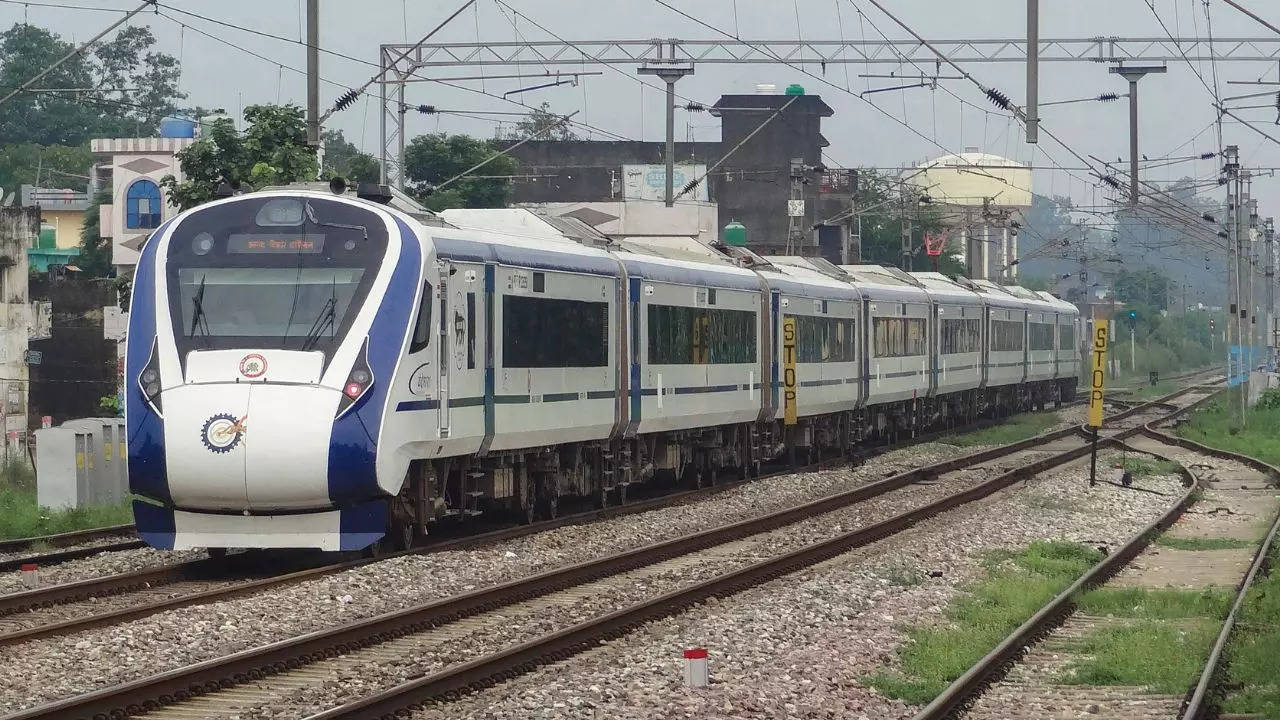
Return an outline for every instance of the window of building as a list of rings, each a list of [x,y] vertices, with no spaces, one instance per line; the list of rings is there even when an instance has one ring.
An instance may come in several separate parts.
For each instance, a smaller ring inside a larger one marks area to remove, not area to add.
[[[855,350],[854,319],[811,316],[791,316],[796,320],[797,342],[797,361],[803,363],[832,362],[844,362],[856,360]]]
[[[1023,337],[1023,323],[1019,321],[997,320],[991,320],[991,351],[1022,351],[1024,346]]]
[[[160,226],[161,220],[161,196],[159,188],[154,182],[146,179],[139,179],[129,186],[126,195],[126,229],[154,229]]]
[[[898,357],[924,355],[926,351],[925,319],[919,318],[891,318],[879,317],[874,319],[874,336],[876,357]]]
[[[1053,324],[1047,323],[1030,323],[1028,332],[1029,340],[1029,349],[1033,351],[1045,351],[1054,349]]]
[[[758,325],[755,312],[694,307],[650,305],[648,309],[648,363],[653,364],[736,364],[756,362]]]
[[[1075,342],[1074,325],[1063,324],[1059,326],[1060,333],[1059,340],[1059,349],[1068,350],[1075,350]]]
[[[608,303],[507,295],[503,297],[503,367],[514,368],[600,367],[608,365]]]
[[[950,354],[979,352],[981,348],[980,323],[979,319],[943,319],[941,327],[941,354]]]

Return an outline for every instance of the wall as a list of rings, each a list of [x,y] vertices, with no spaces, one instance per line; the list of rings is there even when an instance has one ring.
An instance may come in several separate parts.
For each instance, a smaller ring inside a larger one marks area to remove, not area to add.
[[[41,213],[43,222],[54,227],[56,234],[56,247],[60,249],[79,249],[85,217],[84,211],[56,211],[42,208]]]
[[[9,432],[25,433],[27,428],[26,417],[28,369],[26,363],[29,318],[28,295],[28,265],[25,250],[39,237],[39,209],[20,207],[1,207],[0,212],[0,405],[7,407],[7,415],[0,419],[0,424]],[[11,443],[8,449],[21,451],[21,444]]]
[[[117,343],[103,338],[104,306],[116,304],[117,299],[112,280],[71,277],[54,281],[42,276],[31,282],[31,297],[52,301],[51,338],[44,340],[30,341],[30,348],[42,352],[42,364],[31,367],[30,404],[32,417],[51,416],[55,426],[66,420],[101,415],[100,397],[117,395]]]

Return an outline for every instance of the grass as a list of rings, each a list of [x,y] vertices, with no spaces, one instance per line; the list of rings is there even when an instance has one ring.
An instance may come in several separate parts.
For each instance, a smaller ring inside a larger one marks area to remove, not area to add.
[[[1198,681],[1204,661],[1220,627],[1215,620],[1205,619],[1174,624],[1148,620],[1125,626],[1105,628],[1083,639],[1082,652],[1090,654],[1070,664],[1061,681],[1067,684],[1145,686],[1160,693],[1181,694]]]
[[[1216,448],[1248,455],[1272,464],[1280,464],[1280,408],[1252,408],[1246,414],[1246,424],[1241,428],[1238,413],[1229,413],[1225,402],[1218,399],[1192,414],[1189,421],[1178,428],[1178,434],[1182,437]]]
[[[1280,560],[1280,546],[1273,546],[1270,552],[1270,575],[1256,580],[1249,592],[1239,615],[1235,633],[1228,645],[1228,694],[1224,707],[1225,711],[1237,713],[1257,713],[1270,720],[1280,720],[1280,670],[1277,665],[1280,654],[1280,573],[1275,572]]]
[[[106,506],[93,506],[63,510],[54,510],[38,507],[34,471],[24,462],[11,462],[0,467],[0,539],[19,538],[107,526],[132,522],[132,511],[128,501]]]
[[[1138,399],[1145,400],[1152,400],[1169,394],[1180,388],[1173,383],[1166,381],[1161,381],[1153,386],[1148,383],[1134,388],[1133,392],[1133,396]]]
[[[1021,624],[1097,562],[1101,556],[1096,550],[1078,544],[1061,542],[1035,542],[1020,552],[991,553],[983,559],[989,570],[988,577],[966,588],[964,595],[947,610],[948,625],[930,624],[907,628],[909,642],[898,651],[900,667],[897,671],[883,672],[867,677],[865,681],[884,695],[917,704],[930,701]]]
[[[970,432],[953,435],[942,439],[941,442],[962,447],[988,445],[1001,445],[1016,442],[1045,432],[1061,421],[1056,412],[1039,412],[1015,415],[998,425]]]
[[[1132,477],[1136,479],[1147,476],[1161,476],[1178,475],[1180,465],[1172,461],[1142,456],[1127,455],[1115,464],[1130,472]]]
[[[1149,589],[1129,587],[1101,587],[1082,594],[1076,601],[1078,611],[1090,615],[1140,618],[1154,620],[1199,617],[1224,617],[1234,596],[1225,589],[1215,588],[1198,591],[1167,589]]]
[[[1155,543],[1162,546],[1177,549],[1195,551],[1230,549],[1252,548],[1259,544],[1255,541],[1251,541],[1234,538],[1202,538],[1172,537],[1166,534],[1156,539]]]

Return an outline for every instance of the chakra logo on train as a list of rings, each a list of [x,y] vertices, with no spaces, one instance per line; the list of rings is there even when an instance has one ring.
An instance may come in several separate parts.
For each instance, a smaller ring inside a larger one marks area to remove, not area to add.
[[[226,413],[220,413],[212,416],[204,423],[201,433],[201,439],[204,445],[212,452],[221,454],[231,451],[241,442],[245,433],[247,416],[242,417],[237,420],[234,415]]]

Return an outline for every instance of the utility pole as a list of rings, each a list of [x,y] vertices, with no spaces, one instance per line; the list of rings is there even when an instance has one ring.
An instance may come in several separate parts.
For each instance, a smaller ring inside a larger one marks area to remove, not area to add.
[[[850,186],[850,200],[849,215],[845,220],[844,245],[841,257],[843,264],[861,264],[861,219],[857,212],[858,186],[859,178],[857,169],[848,170],[847,178]]]
[[[1271,216],[1264,220],[1264,246],[1266,261],[1265,267],[1266,303],[1265,321],[1266,325],[1264,330],[1266,345],[1269,349],[1267,361],[1268,368],[1272,370],[1276,369],[1276,350],[1277,346],[1275,320],[1275,273],[1276,267],[1274,245],[1274,220]]]
[[[1229,259],[1227,268],[1228,276],[1228,294],[1229,312],[1227,332],[1228,364],[1228,385],[1236,384],[1239,388],[1240,419],[1242,428],[1245,422],[1246,396],[1245,377],[1237,377],[1233,374],[1237,372],[1236,361],[1243,370],[1243,337],[1244,329],[1242,325],[1240,260],[1241,252],[1240,238],[1243,225],[1241,214],[1241,197],[1242,191],[1239,161],[1238,146],[1230,145],[1224,151],[1224,169],[1227,177],[1228,209],[1230,220],[1228,236]]]
[[[319,39],[318,0],[307,0],[307,122],[308,144],[318,148],[320,140],[319,119],[319,54],[318,49]]]
[[[1027,98],[1026,107],[1026,141],[1029,145],[1038,143],[1038,68],[1039,50],[1038,27],[1039,0],[1027,0],[1027,30],[1026,63]]]
[[[666,171],[664,200],[667,207],[672,207],[674,203],[674,187],[673,183],[675,151],[675,95],[674,88],[677,81],[687,75],[695,73],[692,62],[681,62],[676,60],[676,42],[668,43],[670,57],[662,57],[663,49],[660,44],[658,50],[659,58],[648,61],[637,71],[641,74],[655,75],[664,81],[666,86],[666,132],[665,157]]]
[[[1121,66],[1109,68],[1110,73],[1121,75],[1129,84],[1130,148],[1130,205],[1136,207],[1140,196],[1139,190],[1138,151],[1138,94],[1137,87],[1138,81],[1147,73],[1165,73],[1168,69],[1163,66]]]
[[[1257,206],[1257,200],[1251,196],[1251,177],[1246,176],[1246,194],[1249,223],[1247,231],[1248,247],[1247,259],[1248,263],[1248,318],[1250,354],[1248,368],[1252,369],[1257,363],[1255,356],[1258,347],[1262,346],[1257,320],[1259,313],[1259,304],[1258,297],[1261,285],[1255,279],[1259,268],[1257,246],[1257,239],[1259,234]]]
[[[802,227],[802,222],[804,218],[804,202],[803,195],[805,168],[802,158],[792,158],[790,162],[790,194],[788,204],[788,232],[785,255],[803,255],[802,248],[804,244],[804,231]]]
[[[902,270],[910,272],[912,263],[912,226],[909,214],[909,202],[914,196],[908,189],[906,183],[900,183],[901,223],[901,250],[900,265]]]

